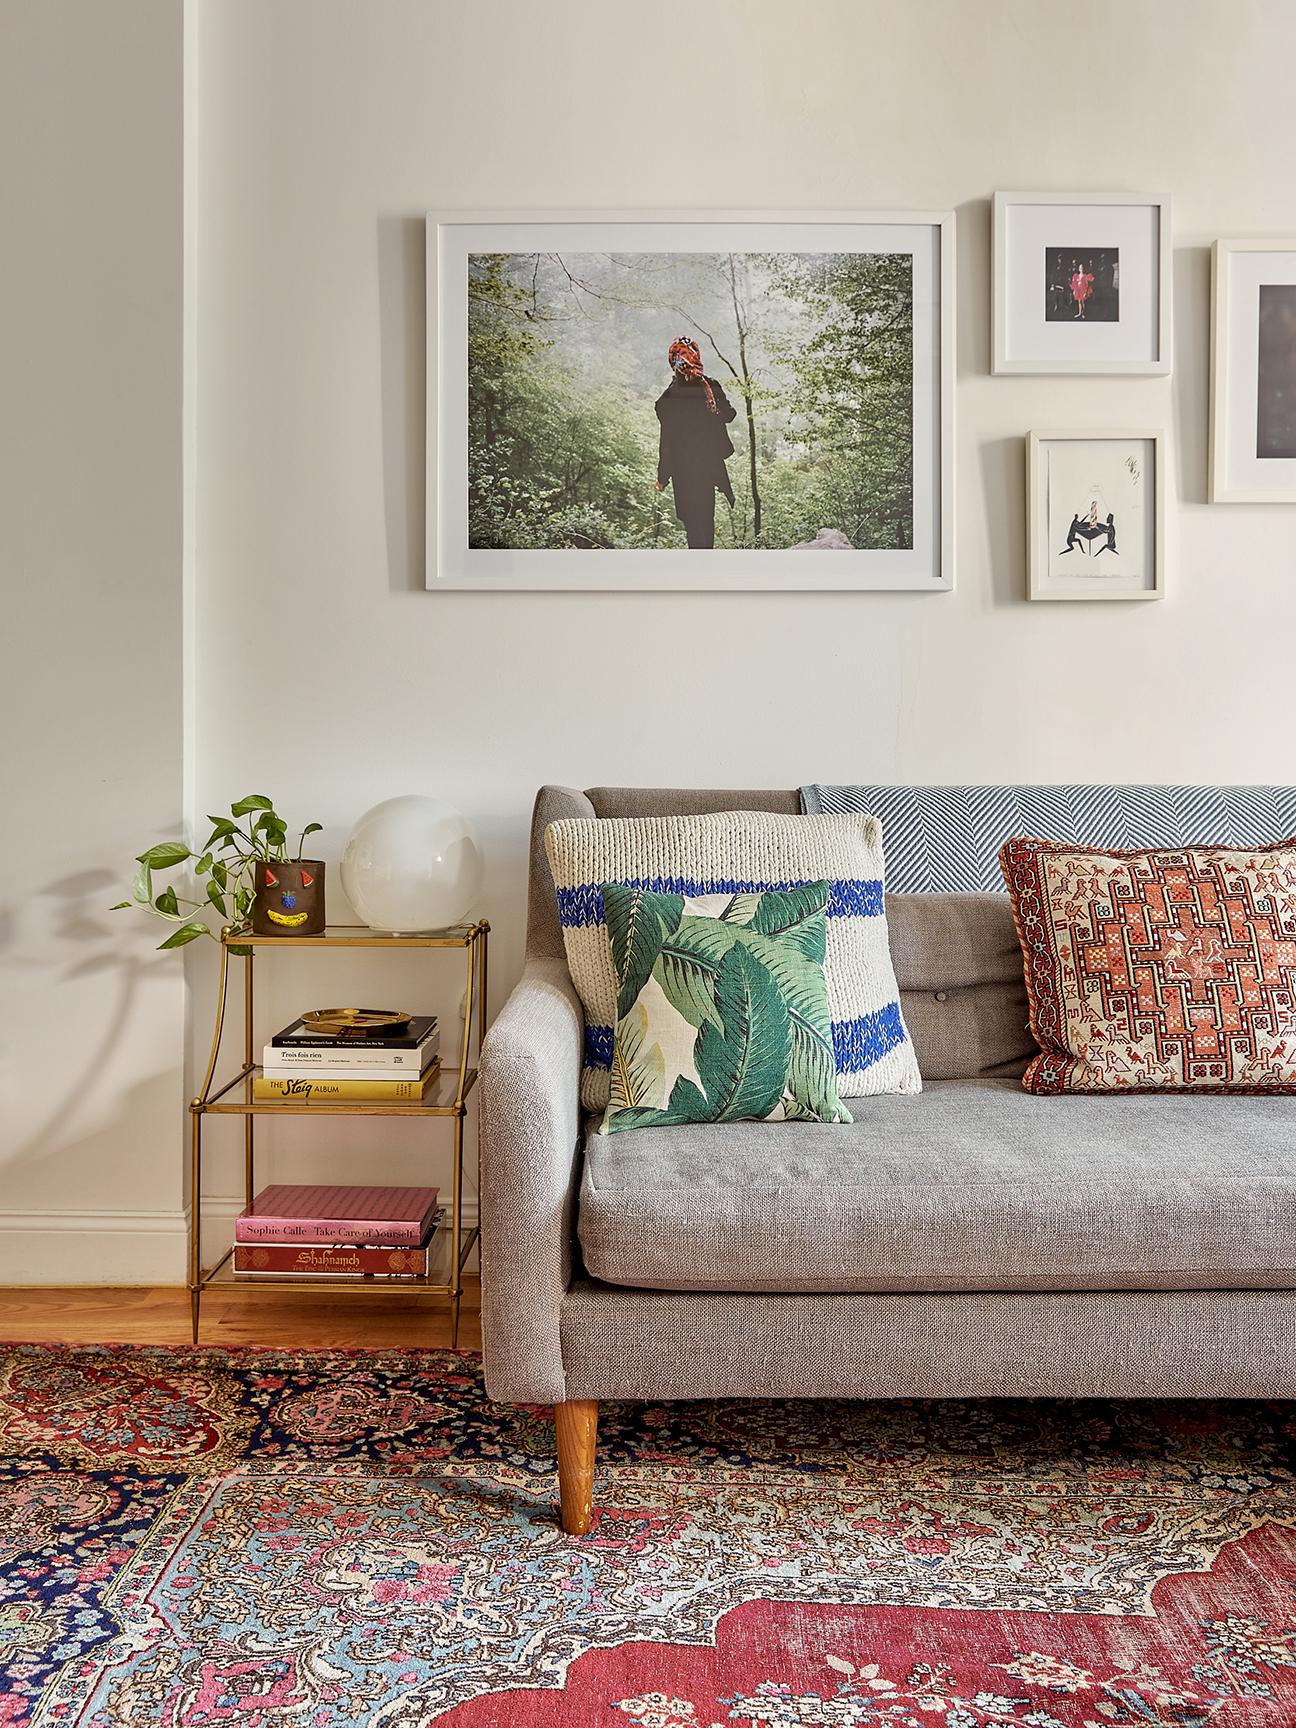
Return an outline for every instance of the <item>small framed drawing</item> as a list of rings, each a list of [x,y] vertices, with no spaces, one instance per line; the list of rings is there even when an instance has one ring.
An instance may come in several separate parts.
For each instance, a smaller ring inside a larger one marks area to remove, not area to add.
[[[1296,240],[1216,240],[1212,250],[1211,388],[1208,494],[1210,503],[1296,502]]]
[[[948,213],[429,214],[428,221],[427,587],[474,590],[950,590],[953,578],[954,221]]]
[[[1145,600],[1164,597],[1165,461],[1162,431],[1097,431],[1093,432],[1031,432],[1028,436],[1028,595],[1031,600]]]
[[[995,374],[1169,374],[1171,370],[1171,224],[1169,195],[996,192],[993,205],[992,369]]]

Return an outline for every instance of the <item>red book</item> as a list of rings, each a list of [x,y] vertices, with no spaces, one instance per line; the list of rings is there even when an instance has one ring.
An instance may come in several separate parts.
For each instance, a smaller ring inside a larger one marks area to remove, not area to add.
[[[235,1242],[257,1241],[373,1244],[417,1248],[422,1242],[437,1206],[438,1188],[284,1184],[267,1186],[235,1220]]]
[[[263,1242],[236,1245],[233,1264],[235,1272],[260,1273],[395,1275],[427,1275],[427,1248],[395,1248],[382,1246]]]

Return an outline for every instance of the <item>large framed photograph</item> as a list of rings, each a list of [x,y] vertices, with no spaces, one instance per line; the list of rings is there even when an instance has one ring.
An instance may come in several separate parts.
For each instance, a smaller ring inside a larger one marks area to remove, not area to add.
[[[1210,502],[1296,502],[1296,240],[1216,240],[1212,250],[1211,394],[1208,493]]]
[[[949,590],[953,585],[954,238],[951,214],[429,214],[428,221],[427,587],[434,589]]]
[[[1171,369],[1171,225],[1169,196],[1118,193],[1082,194],[996,192],[993,207],[993,326],[992,367],[995,374],[1168,374]]]
[[[1164,595],[1165,463],[1162,431],[1046,432],[1028,434],[1028,591],[1030,600],[1157,600]]]

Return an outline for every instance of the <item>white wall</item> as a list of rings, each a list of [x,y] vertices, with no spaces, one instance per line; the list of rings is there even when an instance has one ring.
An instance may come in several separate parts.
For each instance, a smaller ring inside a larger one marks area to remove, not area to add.
[[[483,907],[496,929],[496,990],[503,992],[520,965],[526,821],[539,782],[796,786],[801,781],[1296,780],[1290,663],[1296,510],[1204,506],[1209,241],[1220,234],[1296,233],[1288,76],[1296,46],[1296,12],[1282,0],[1221,7],[1212,0],[999,0],[660,1],[652,6],[569,0],[547,5],[225,0],[202,13],[199,781],[214,806],[256,783],[328,827],[325,855],[335,856],[350,821],[376,799],[416,789],[443,793],[476,818],[491,856]],[[422,561],[422,212],[432,208],[942,208],[959,212],[957,591],[952,595],[425,594]],[[1175,367],[1172,381],[989,377],[989,196],[998,188],[1170,189],[1175,202]],[[1169,596],[1163,604],[1068,607],[1025,604],[1023,434],[1032,425],[1165,424],[1173,440]],[[385,963],[367,974],[373,994],[391,995]],[[277,1170],[299,1169],[299,1152],[278,1143]]]
[[[1296,781],[1288,648],[1296,618],[1296,510],[1204,505],[1209,242],[1218,235],[1296,233],[1289,116],[1296,13],[1285,0],[997,0],[656,0],[553,0],[543,8],[513,0],[197,0],[198,395],[195,800],[204,813],[253,788],[273,794],[295,819],[326,822],[322,854],[335,862],[350,821],[376,800],[404,791],[439,791],[474,816],[491,857],[482,907],[493,923],[496,1003],[521,962],[526,826],[539,782],[793,786],[804,779]],[[422,574],[423,211],[432,208],[956,208],[959,225],[957,591],[951,595],[427,595]],[[1170,189],[1175,201],[1175,368],[1172,381],[989,377],[989,199],[995,188]],[[1024,603],[1022,436],[1032,425],[1165,424],[1173,441],[1169,595],[1164,604],[1067,607]],[[395,958],[320,972],[307,957],[262,965],[274,988],[266,1020],[353,992],[453,1012],[459,980]],[[395,1177],[419,1169],[405,1124],[358,1138],[336,1122],[309,1148],[296,1125],[268,1138],[267,1175],[370,1169]],[[217,1133],[209,1188],[228,1202],[238,1189],[238,1135]],[[145,823],[134,810],[120,832],[98,817],[91,862],[130,849]],[[195,1036],[210,1023],[208,958],[193,958]],[[122,700],[140,701],[139,678],[127,667]],[[32,1169],[63,1171],[53,1148]]]
[[[129,882],[134,853],[179,830],[181,765],[181,26],[170,0],[116,0],[108,7],[63,0],[10,0],[0,11],[0,206],[0,570],[5,600],[0,642],[4,833],[0,870],[0,1282],[148,1281],[181,1276],[184,994],[180,960],[153,953],[162,928],[108,909]]]

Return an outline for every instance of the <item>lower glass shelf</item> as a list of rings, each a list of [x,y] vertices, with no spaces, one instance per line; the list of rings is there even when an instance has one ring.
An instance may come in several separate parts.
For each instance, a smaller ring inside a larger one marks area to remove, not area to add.
[[[438,1227],[427,1245],[429,1271],[425,1274],[264,1270],[234,1271],[232,1244],[216,1267],[203,1274],[198,1288],[206,1290],[213,1287],[282,1290],[286,1288],[356,1292],[389,1295],[420,1293],[452,1297],[462,1278],[462,1267],[476,1243],[479,1233],[476,1225],[461,1231],[458,1281],[454,1277],[453,1235],[449,1226]]]

